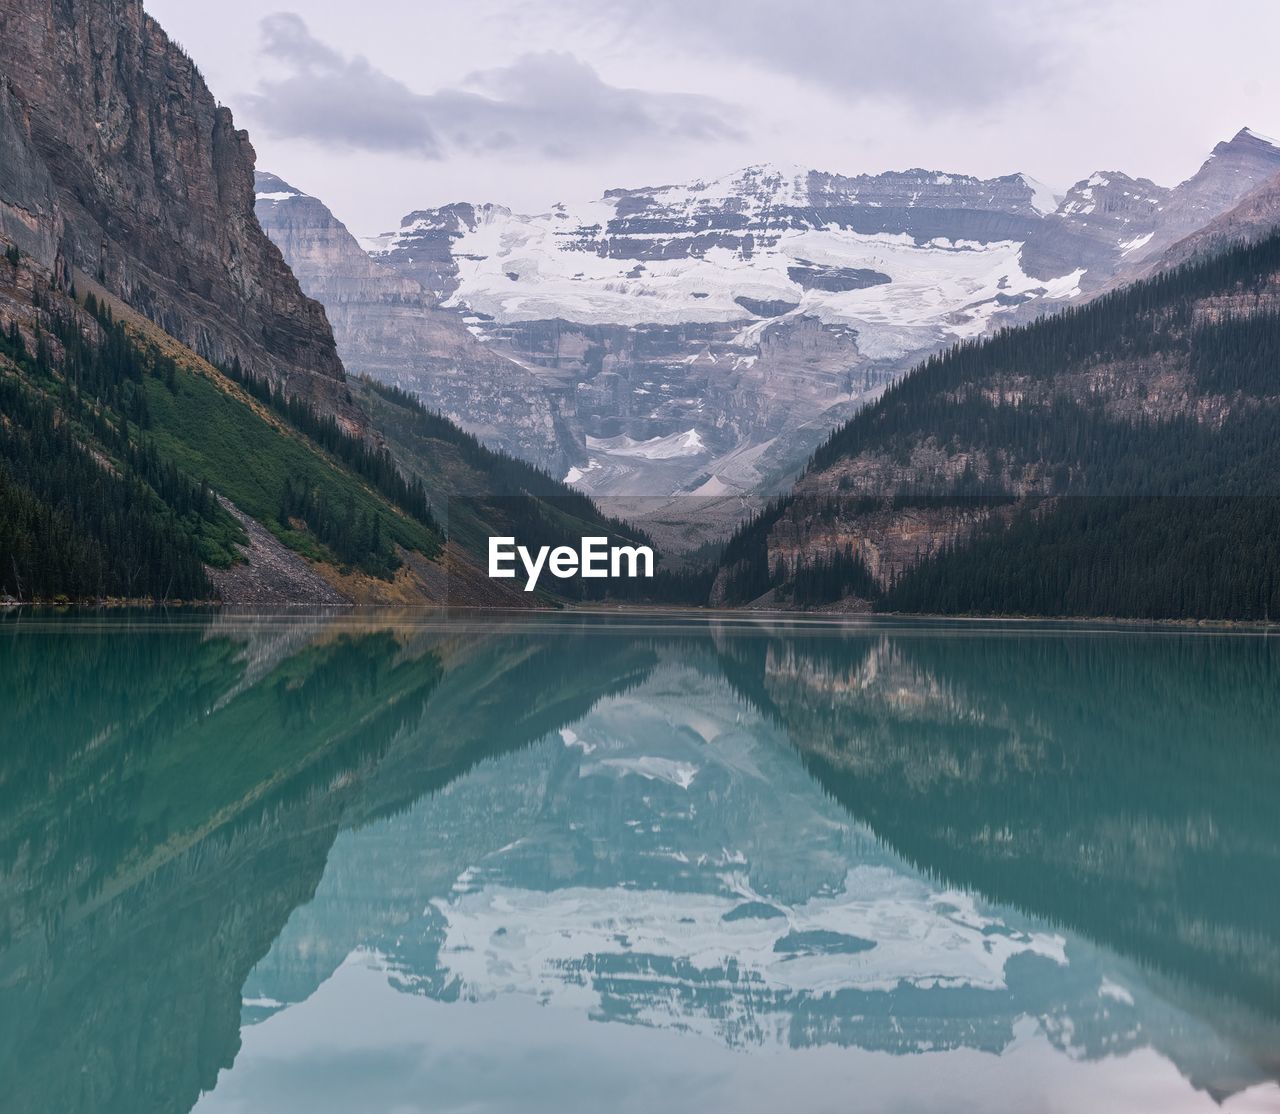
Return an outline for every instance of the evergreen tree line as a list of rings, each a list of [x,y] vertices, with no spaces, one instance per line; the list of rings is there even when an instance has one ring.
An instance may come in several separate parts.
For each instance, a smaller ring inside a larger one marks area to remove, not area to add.
[[[1273,621],[1280,616],[1280,495],[1168,497],[1056,497],[1023,501],[1009,526],[997,520],[915,565],[882,589],[850,547],[834,556],[803,560],[790,573],[779,563],[766,573],[765,543],[772,526],[751,527],[751,545],[739,545],[736,564],[726,569],[726,594],[730,603],[746,603],[775,587],[779,600],[810,608],[851,596],[868,600],[877,610],[902,613],[1091,616],[1169,620],[1211,617],[1243,621]],[[1010,500],[973,499],[897,500],[898,510],[909,503],[964,509]]]
[[[720,566],[724,571],[722,593],[725,604],[736,605],[750,602],[781,583],[779,569],[770,566],[768,551],[768,538],[775,524],[795,502],[795,497],[788,495],[772,498],[760,512],[737,527],[726,544],[720,558]]]
[[[47,310],[39,316],[33,352],[29,352],[15,321],[0,336],[0,353],[15,364],[19,376],[5,376],[1,413],[7,435],[4,449],[7,501],[2,517],[6,533],[0,559],[6,566],[0,591],[19,598],[130,596],[160,598],[207,598],[213,590],[203,572],[203,561],[227,559],[226,541],[240,537],[240,530],[219,506],[207,483],[196,482],[160,455],[144,432],[150,424],[142,382],[147,373],[166,379],[166,360],[148,361],[106,309],[89,296],[86,307],[101,325],[97,335],[86,334],[72,318]],[[109,465],[89,451],[89,444],[100,448]]]
[[[635,534],[634,528],[618,519],[604,515],[589,497],[537,467],[500,450],[486,447],[478,438],[462,429],[441,413],[429,409],[416,396],[396,386],[383,383],[369,377],[362,377],[362,382],[383,399],[414,414],[414,433],[418,436],[447,443],[455,449],[462,461],[485,477],[487,493],[496,496],[512,496],[524,493],[539,498],[554,499],[556,506],[573,516],[589,522],[598,522],[607,528]]]
[[[60,351],[56,369],[44,328],[37,322],[33,371],[42,378],[58,373],[64,403],[103,428],[114,423],[117,429],[131,423],[141,429],[151,428],[151,419],[143,382],[148,373],[163,379],[167,372],[159,362],[148,360],[119,322],[114,320],[108,306],[100,305],[90,293],[85,307],[99,323],[97,337],[88,336],[73,317],[51,311],[43,317],[48,323],[48,334],[56,340]],[[172,360],[166,376],[172,388]],[[14,334],[20,342],[15,323]]]
[[[223,564],[226,538],[244,540],[238,525],[219,507],[207,480],[196,481],[161,455],[145,432],[152,427],[143,380],[148,376],[163,382],[171,391],[176,389],[176,362],[160,352],[144,353],[105,303],[99,304],[92,293],[86,296],[85,308],[99,323],[97,338],[86,334],[72,317],[52,312],[46,314],[49,324],[48,335],[55,338],[61,354],[55,369],[45,331],[37,324],[36,353],[29,360],[15,321],[11,327],[9,355],[39,381],[57,389],[59,410],[80,424],[89,439],[100,446],[126,474],[135,473],[199,540],[211,539],[211,545],[201,545],[204,560]]]
[[[391,540],[384,535],[380,516],[366,512],[359,515],[350,501],[339,510],[319,496],[314,484],[304,477],[296,480],[286,476],[277,519],[286,527],[293,518],[301,520],[318,540],[332,551],[343,565],[357,568],[371,575],[390,580],[401,564]]]
[[[299,399],[286,400],[280,391],[243,372],[237,359],[227,373],[403,510],[435,529],[439,529],[427,503],[425,488],[419,479],[406,480],[388,453],[342,431],[333,417],[321,416]],[[99,305],[90,292],[84,306],[99,321],[104,339],[98,347],[88,344],[74,323],[55,317],[54,330],[64,348],[64,393],[121,389],[118,384],[140,383],[146,373],[176,391],[177,364],[172,357],[154,350],[144,353],[104,304]],[[351,505],[341,508],[324,505],[315,483],[286,477],[280,522],[283,527],[290,517],[302,520],[342,564],[388,579],[401,564],[379,518],[372,513],[357,514]],[[175,512],[193,520],[212,517],[217,503],[207,483],[191,484],[180,470],[162,459],[148,440],[130,435],[127,420],[118,427],[100,419],[101,405],[89,413],[95,435],[129,467],[137,470]]]
[[[395,505],[434,531],[443,534],[444,530],[432,511],[425,487],[419,477],[406,478],[387,449],[372,446],[362,438],[349,434],[340,427],[335,417],[318,413],[308,402],[296,396],[286,397],[281,387],[245,371],[237,356],[230,366],[221,369],[229,377],[344,464]]]
[[[880,595],[878,585],[863,561],[850,544],[831,554],[820,554],[813,558],[801,557],[790,577],[782,566],[776,569],[773,578],[774,584],[787,586],[784,597],[800,607],[813,607],[853,596],[868,600],[877,600]]]
[[[147,375],[164,382],[170,390],[176,390],[176,361],[162,353],[144,354],[110,310],[90,293],[85,297],[85,309],[100,323],[100,340],[94,344],[70,317],[53,315],[49,333],[56,337],[63,353],[58,368],[61,380],[60,406],[86,425],[91,435],[129,472],[136,473],[176,515],[213,522],[220,517],[215,496],[206,480],[194,481],[173,463],[161,457],[153,442],[141,432],[151,428],[151,419],[141,385]],[[38,352],[34,371],[45,376],[52,371],[45,345],[43,362]],[[13,332],[21,346],[15,323]]]
[[[212,595],[194,535],[133,468],[119,474],[105,467],[79,442],[70,424],[57,416],[54,406],[8,376],[0,377],[0,549],[0,593],[16,599],[83,599],[108,597],[205,599]]]
[[[850,595],[882,604],[884,594],[851,543],[831,554],[804,555],[804,536],[798,540],[802,555],[792,571],[782,561],[769,562],[769,538],[784,515],[802,532],[830,533],[829,527],[850,528],[867,514],[894,514],[911,508],[929,511],[1003,507],[1018,502],[1014,496],[937,496],[902,493],[891,497],[790,495],[775,498],[757,516],[741,524],[725,546],[719,562],[724,574],[723,589],[724,601],[732,606],[747,603],[776,588],[779,601],[807,607],[833,602]]]
[[[1192,332],[1190,348],[1190,368],[1201,389],[1208,393],[1232,394],[1238,392],[1257,396],[1280,393],[1280,313],[1265,312],[1246,317],[1229,316],[1219,321],[1200,325]]]
[[[938,395],[919,405],[920,426],[885,437],[877,446],[904,465],[924,432],[942,444],[962,445],[972,457],[959,476],[924,477],[900,492],[914,496],[1004,494],[1010,491],[1040,494],[1112,495],[1243,494],[1259,490],[1280,490],[1280,408],[1273,399],[1231,408],[1219,426],[1184,413],[1163,420],[1145,417],[1133,421],[1111,416],[1103,400],[1078,401],[1059,395],[1043,407],[1022,406],[970,394],[955,401]],[[1273,368],[1280,394],[1280,367]]]
[[[1258,621],[1280,619],[1280,497],[1203,497],[1179,498],[1065,498],[1046,508],[1025,507],[1009,526],[986,531],[909,570],[878,599],[878,606],[889,611],[947,614],[1085,615],[1153,619],[1211,618]]]

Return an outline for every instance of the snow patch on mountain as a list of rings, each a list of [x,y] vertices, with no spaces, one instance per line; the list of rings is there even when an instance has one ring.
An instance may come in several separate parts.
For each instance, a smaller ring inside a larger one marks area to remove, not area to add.
[[[360,238],[360,243],[370,255],[386,256],[402,248],[410,247],[425,233],[452,232],[471,225],[482,226],[510,219],[514,214],[508,207],[492,203],[452,205],[439,209],[417,211],[406,216],[398,230],[374,236]],[[549,218],[563,211],[563,207],[557,207],[554,213],[544,215]]]
[[[702,455],[707,449],[695,428],[686,431],[637,442],[626,435],[609,438],[586,437],[587,449],[603,452],[616,457],[633,458],[648,460],[663,460]]]
[[[1154,232],[1150,232],[1146,234],[1124,242],[1120,246],[1122,256],[1127,256],[1138,251],[1148,244],[1154,236]]]
[[[582,324],[630,325],[733,322],[749,318],[739,299],[795,305],[794,315],[815,317],[825,324],[877,323],[899,327],[945,326],[957,336],[982,333],[992,316],[1023,298],[1069,298],[1078,293],[1083,267],[1047,281],[1027,275],[1021,265],[1022,242],[1007,240],[986,243],[937,237],[922,245],[907,233],[858,234],[833,223],[824,228],[787,228],[779,231],[774,242],[746,256],[740,251],[714,245],[701,253],[641,261],[621,246],[631,234],[603,232],[612,216],[608,202],[595,202],[578,213],[568,238],[560,213],[528,218],[491,211],[454,243],[459,285],[446,305],[479,311],[503,323],[560,319]],[[741,333],[743,343],[753,343],[766,321]],[[853,289],[827,289],[804,280],[816,273],[825,286],[852,285]],[[582,230],[593,230],[592,250],[583,250]],[[695,232],[661,233],[665,241]]]
[[[1274,139],[1268,136],[1262,134],[1250,128],[1246,127],[1242,129],[1242,134],[1274,147],[1280,148],[1280,144]]]
[[[1036,211],[1044,215],[1056,212],[1063,198],[1063,193],[1026,174],[1017,175],[1027,187],[1032,191],[1031,204]]]
[[[580,468],[576,466],[571,466],[564,477],[563,482],[569,484],[576,484],[586,478],[590,473],[598,471],[602,466],[599,460],[591,458],[585,468]]]
[[[1022,172],[988,179],[923,168],[847,176],[800,167],[761,165],[690,183],[611,189],[590,202],[559,204],[541,215],[520,215],[501,205],[461,202],[408,214],[397,231],[366,242],[377,258],[419,283],[444,311],[456,312],[472,339],[534,376],[533,389],[557,417],[521,432],[521,445],[542,436],[556,473],[593,495],[666,495],[703,488],[712,475],[730,490],[753,490],[802,465],[824,431],[873,399],[921,358],[950,344],[1033,318],[1103,288],[1121,266],[1132,266],[1234,203],[1242,189],[1273,174],[1277,151],[1246,131],[1220,147],[1200,174],[1174,190],[1110,169],[1082,178],[1063,194]],[[486,426],[502,431],[502,415],[494,413]],[[692,426],[697,443],[679,441]],[[466,411],[446,400],[445,412]]]

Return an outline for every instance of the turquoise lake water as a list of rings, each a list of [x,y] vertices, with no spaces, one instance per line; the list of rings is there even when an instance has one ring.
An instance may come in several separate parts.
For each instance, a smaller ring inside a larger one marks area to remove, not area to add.
[[[0,1108],[16,1113],[534,1111],[1276,1111],[1280,1096],[1280,640],[1262,635],[1024,625],[549,616],[514,619],[347,613],[337,615],[7,616],[0,624]]]

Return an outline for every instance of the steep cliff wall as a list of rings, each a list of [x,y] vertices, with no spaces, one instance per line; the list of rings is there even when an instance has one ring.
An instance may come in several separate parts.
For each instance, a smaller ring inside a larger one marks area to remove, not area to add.
[[[54,266],[61,229],[61,220],[52,179],[33,147],[28,114],[4,76],[0,74],[0,212],[0,235],[49,269]]]
[[[342,367],[322,307],[307,297],[254,217],[253,148],[226,108],[219,106],[193,62],[143,10],[141,0],[0,0],[0,144],[0,230],[37,255],[55,254],[64,275],[73,267],[98,278],[107,288],[205,357],[226,363],[237,356],[245,366],[328,408],[343,408]]]
[[[323,304],[347,369],[406,389],[489,444],[563,475],[580,448],[566,428],[573,419],[565,390],[555,374],[497,354],[475,339],[458,313],[440,308],[417,278],[369,257],[346,227],[319,199],[305,194],[272,174],[257,172],[257,211],[261,226],[279,248],[306,293]]]

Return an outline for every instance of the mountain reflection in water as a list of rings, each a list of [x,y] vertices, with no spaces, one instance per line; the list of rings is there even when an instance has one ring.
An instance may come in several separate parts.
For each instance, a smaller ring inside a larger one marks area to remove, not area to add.
[[[1276,1109],[1280,1100],[1280,654],[1265,636],[896,623],[837,626],[553,617],[490,621],[383,616],[7,618],[0,626],[0,1075],[15,1111],[589,1110],[934,1108],[1095,1110]]]

